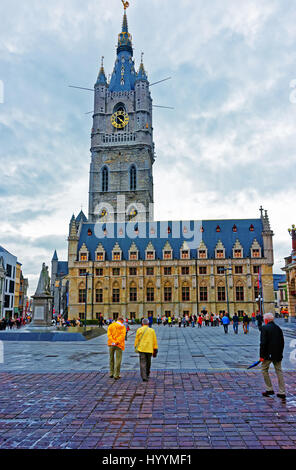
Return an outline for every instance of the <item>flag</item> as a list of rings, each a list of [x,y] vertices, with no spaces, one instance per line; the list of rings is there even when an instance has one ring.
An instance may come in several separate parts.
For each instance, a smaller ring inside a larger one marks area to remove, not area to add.
[[[261,270],[261,267],[259,267],[258,280],[258,289],[260,290],[262,286]]]

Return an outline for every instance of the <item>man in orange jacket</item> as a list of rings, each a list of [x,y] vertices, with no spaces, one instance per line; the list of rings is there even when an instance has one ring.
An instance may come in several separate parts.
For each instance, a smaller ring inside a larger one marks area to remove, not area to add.
[[[120,370],[122,359],[122,353],[125,349],[125,345],[126,329],[124,325],[124,318],[120,318],[115,322],[110,324],[107,331],[108,338],[109,354],[110,374],[110,378],[114,377],[115,380],[118,380],[120,377]],[[115,365],[114,362],[114,354],[115,356]]]

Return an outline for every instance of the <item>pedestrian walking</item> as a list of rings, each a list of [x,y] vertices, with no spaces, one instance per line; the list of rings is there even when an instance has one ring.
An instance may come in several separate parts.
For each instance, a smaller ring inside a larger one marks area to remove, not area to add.
[[[211,327],[215,326],[214,325],[214,317],[212,313],[211,312],[210,319]]]
[[[109,354],[110,378],[114,377],[117,381],[120,377],[120,370],[122,359],[122,353],[125,349],[125,345],[126,329],[124,325],[124,320],[121,316],[116,322],[110,324],[107,331],[108,338]]]
[[[255,328],[256,324],[256,316],[255,312],[252,312],[251,317],[252,322],[252,326],[254,326]]]
[[[248,334],[249,330],[249,327],[250,319],[246,313],[244,313],[243,318],[243,326],[244,334]]]
[[[150,315],[148,318],[149,323],[149,327],[152,328],[153,322],[153,315]]]
[[[233,329],[235,334],[238,334],[239,318],[237,314],[238,313],[235,313],[232,318],[233,325]]]
[[[125,340],[127,340],[127,334],[130,329],[129,326],[127,317],[124,321],[124,325],[126,329],[126,333]]]
[[[274,394],[273,388],[268,371],[272,362],[278,379],[279,393],[276,395],[280,398],[285,399],[286,397],[285,385],[283,375],[281,364],[283,358],[284,342],[284,338],[283,333],[280,327],[274,323],[274,316],[271,312],[264,315],[264,320],[265,324],[262,328],[260,338],[260,353],[261,369],[266,387],[266,391],[261,394],[266,397]]]
[[[181,328],[182,322],[182,321],[181,317],[178,317],[178,324],[179,328]]]
[[[197,321],[198,325],[198,328],[201,328],[202,327],[203,319],[202,315],[200,314],[198,318],[198,323]]]
[[[210,317],[208,313],[206,313],[205,318],[205,326],[209,326]]]
[[[256,317],[257,322],[257,326],[260,332],[262,330],[263,318],[263,314],[262,316],[261,312],[258,312],[257,316]]]
[[[225,314],[222,318],[222,322],[224,329],[225,334],[228,334],[228,326],[230,323],[230,322],[229,318],[227,314]]]
[[[137,353],[139,353],[140,372],[142,380],[147,383],[150,375],[151,364],[151,360],[152,356],[156,358],[158,351],[158,345],[156,335],[154,329],[148,327],[149,323],[148,319],[144,319],[142,323],[144,325],[137,330],[135,341],[135,349]]]
[[[168,326],[171,327],[172,327],[172,319],[170,315],[168,317]]]

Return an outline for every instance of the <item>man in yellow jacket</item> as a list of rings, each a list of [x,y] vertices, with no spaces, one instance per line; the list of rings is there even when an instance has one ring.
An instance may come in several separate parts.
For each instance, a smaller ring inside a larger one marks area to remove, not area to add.
[[[158,347],[156,335],[154,329],[149,328],[149,319],[143,319],[142,324],[143,326],[137,330],[135,341],[135,347],[139,353],[140,367],[140,371],[143,382],[147,382],[150,374],[151,362],[151,356],[156,357],[158,351]]]
[[[111,323],[108,328],[107,332],[108,338],[109,354],[110,374],[110,378],[114,377],[115,380],[118,380],[120,377],[120,370],[122,359],[122,353],[125,349],[125,345],[126,329],[124,325],[124,319],[119,317],[118,321]],[[114,354],[115,356],[115,365],[114,362]]]

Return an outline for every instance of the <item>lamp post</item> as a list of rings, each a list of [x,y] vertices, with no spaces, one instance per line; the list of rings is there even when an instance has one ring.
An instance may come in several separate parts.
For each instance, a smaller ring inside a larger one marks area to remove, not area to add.
[[[86,272],[84,275],[86,277],[85,292],[85,307],[84,324],[84,328],[86,328],[87,314],[87,302],[88,284],[88,277],[93,277],[93,274],[91,273]]]
[[[229,306],[229,302],[228,289],[228,285],[227,278],[229,274],[227,274],[227,271],[232,272],[232,267],[223,267],[223,271],[225,274],[226,290],[227,307],[228,311],[228,315],[230,315]]]

